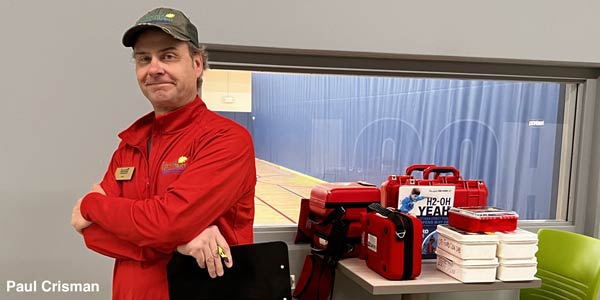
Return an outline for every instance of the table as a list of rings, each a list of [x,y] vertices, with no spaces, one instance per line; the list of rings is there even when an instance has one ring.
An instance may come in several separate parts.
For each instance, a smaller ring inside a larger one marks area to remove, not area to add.
[[[387,280],[367,267],[364,261],[356,258],[340,260],[337,268],[334,295],[334,300],[345,299],[388,299],[443,299],[483,299],[487,300],[496,299],[518,299],[519,290],[523,288],[536,288],[541,286],[541,280],[537,278],[531,281],[511,282],[496,281],[492,283],[463,283],[437,270],[434,261],[423,263],[421,275],[416,280],[397,281]]]

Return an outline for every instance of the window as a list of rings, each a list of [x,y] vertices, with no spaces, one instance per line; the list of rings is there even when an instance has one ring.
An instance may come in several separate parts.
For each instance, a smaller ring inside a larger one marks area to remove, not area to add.
[[[365,180],[379,185],[388,175],[401,173],[411,163],[431,163],[457,166],[465,179],[484,179],[490,191],[487,204],[517,210],[522,220],[534,220],[524,227],[549,226],[572,226],[575,214],[574,203],[585,203],[574,188],[578,179],[571,174],[581,174],[573,159],[577,160],[581,126],[590,126],[575,118],[587,104],[582,100],[586,79],[598,77],[593,69],[517,64],[435,61],[420,61],[366,54],[361,57],[346,53],[293,53],[284,49],[242,51],[217,49],[217,55],[211,55],[213,68],[253,70],[253,106],[251,115],[228,114],[247,126],[253,135],[258,159],[272,169],[274,176],[259,178],[259,184],[267,184],[289,192],[296,200],[309,195],[310,187],[320,180],[331,181]],[[293,210],[287,205],[275,207],[288,225],[297,219],[297,201]],[[305,178],[287,178],[285,185],[275,181],[279,169],[294,174],[303,173]],[[272,201],[284,197],[276,195],[271,199],[263,199],[256,206],[273,206]],[[256,225],[268,224],[257,218]]]
[[[464,179],[484,179],[489,191],[488,205],[516,210],[522,219],[557,219],[557,201],[561,160],[562,147],[566,83],[405,78],[391,77],[268,73],[255,72],[252,76],[252,112],[246,124],[253,136],[257,158],[329,182],[355,181],[361,180],[380,185],[389,175],[402,173],[410,164],[421,163],[456,166]],[[273,198],[258,194],[259,200],[276,209],[281,201],[293,202],[310,193],[306,186],[283,182],[275,183],[272,178],[262,177],[259,167],[259,183],[271,184],[271,188],[284,189]],[[297,219],[297,211],[278,208],[281,217],[293,220]],[[256,224],[267,224],[258,214]],[[279,200],[290,196],[291,200]]]

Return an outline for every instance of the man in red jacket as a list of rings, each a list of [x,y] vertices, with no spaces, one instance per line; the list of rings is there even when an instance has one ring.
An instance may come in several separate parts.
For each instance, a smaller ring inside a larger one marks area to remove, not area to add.
[[[230,258],[229,245],[253,243],[254,193],[256,178],[254,150],[251,137],[243,127],[210,111],[197,94],[202,74],[206,66],[206,56],[198,43],[197,29],[181,11],[165,8],[159,8],[149,12],[137,21],[123,36],[123,45],[133,48],[137,79],[141,90],[153,107],[154,111],[142,117],[119,135],[121,142],[114,154],[103,180],[81,199],[73,209],[72,226],[83,235],[87,247],[99,253],[115,258],[113,285],[113,299],[168,299],[166,266],[175,251],[195,257],[200,266],[207,269],[212,278],[223,275],[224,269],[218,251],[220,246]],[[231,267],[233,260],[225,261],[226,266]]]

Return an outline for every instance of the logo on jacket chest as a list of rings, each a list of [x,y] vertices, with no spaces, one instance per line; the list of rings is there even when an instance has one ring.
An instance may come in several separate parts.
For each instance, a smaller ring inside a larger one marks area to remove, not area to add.
[[[161,174],[163,175],[174,174],[178,174],[183,172],[187,166],[187,163],[188,159],[186,156],[182,156],[178,158],[176,162],[171,162],[165,161],[162,163],[161,170]]]

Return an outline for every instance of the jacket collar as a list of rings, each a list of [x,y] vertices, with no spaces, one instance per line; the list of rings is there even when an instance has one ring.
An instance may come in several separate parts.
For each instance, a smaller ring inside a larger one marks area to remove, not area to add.
[[[136,121],[129,127],[120,133],[119,136],[124,142],[132,146],[137,146],[146,147],[147,140],[151,133],[163,135],[175,133],[187,127],[191,124],[198,120],[200,113],[206,110],[206,105],[198,95],[193,101],[177,109],[156,117],[154,112],[148,113]]]

